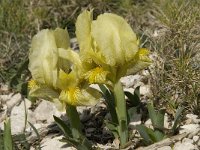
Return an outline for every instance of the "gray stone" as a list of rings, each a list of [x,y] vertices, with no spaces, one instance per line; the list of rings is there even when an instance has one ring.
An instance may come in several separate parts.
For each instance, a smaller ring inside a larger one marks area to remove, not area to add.
[[[12,108],[13,107],[17,104],[22,100],[21,98],[21,94],[17,93],[19,94],[16,94],[10,97],[11,98],[7,100],[6,104],[8,108]]]
[[[188,138],[184,138],[182,141],[182,143],[193,143],[193,140]]]
[[[192,123],[196,124],[200,123],[200,119],[198,119],[198,116],[193,114],[188,114],[186,115],[187,121],[186,119],[187,124],[194,124]]]
[[[140,87],[140,94],[146,96],[150,96],[151,94],[150,86],[148,85],[144,85]]]
[[[193,136],[193,141],[196,142],[199,140],[199,136]]]
[[[97,149],[99,149],[106,150],[114,148],[110,145],[105,145],[97,143],[95,147]]]
[[[123,86],[125,86],[127,88],[131,88],[132,87],[143,78],[142,77],[141,75],[128,75],[130,76],[122,77],[120,80]]]
[[[168,126],[170,126],[168,121],[168,117],[167,113],[165,113],[164,118],[164,127],[168,129],[171,128]]]
[[[61,137],[50,138],[52,137],[47,137],[42,140],[41,143],[42,150],[77,150],[73,147],[72,147],[69,145],[63,142],[58,141],[63,138],[60,136]]]
[[[181,128],[179,132],[181,133],[179,134],[186,132],[186,133],[190,133],[195,132],[200,130],[200,126],[197,124],[187,124],[189,125],[185,125],[181,126]]]
[[[54,115],[59,117],[63,112],[58,111],[54,104],[48,101],[43,100],[38,106],[35,110],[34,113],[34,115],[37,121],[37,123],[44,122],[45,122],[49,124],[53,122],[54,122],[53,115]]]
[[[145,122],[145,126],[149,127],[147,128],[152,128],[153,130],[153,128],[152,124],[151,119],[149,119]]]
[[[27,116],[28,121],[29,120],[31,120],[30,113],[31,115],[31,111],[30,110],[26,110],[26,112],[25,111],[25,107],[24,102],[23,100],[20,104],[14,107],[13,108],[11,112],[10,118],[11,122],[11,130],[12,134],[17,134],[21,133],[25,130],[25,112]],[[26,108],[30,107],[31,103],[29,100],[25,99]],[[0,123],[0,126],[3,130],[3,123],[4,122]]]
[[[8,99],[12,96],[10,95],[0,95],[0,102],[3,104],[5,104],[7,100],[10,100]]]
[[[180,143],[182,142],[177,142],[176,144],[175,142],[174,149],[175,150],[198,150],[196,146],[191,143],[187,142],[184,142]]]
[[[173,149],[169,146],[163,146],[163,147],[156,149],[159,150],[171,150]]]

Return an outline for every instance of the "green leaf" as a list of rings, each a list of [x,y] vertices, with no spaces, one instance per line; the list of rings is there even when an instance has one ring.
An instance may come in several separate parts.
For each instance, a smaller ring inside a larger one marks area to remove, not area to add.
[[[161,111],[156,112],[153,105],[149,103],[148,102],[147,106],[149,114],[149,116],[152,122],[152,124],[155,129],[157,128],[162,130],[164,127],[164,118],[165,110],[163,109],[159,110]]]
[[[63,121],[59,118],[53,115],[55,121],[59,128],[61,129],[65,136],[68,136],[72,138],[73,136],[72,137],[72,132],[65,122]]]
[[[36,134],[36,135],[38,139],[38,141],[42,140],[41,139],[39,134],[37,130],[33,124],[29,122],[28,122],[31,127]],[[41,150],[41,148],[40,141],[38,144],[38,149]]]
[[[184,110],[184,107],[182,107],[178,109],[175,115],[174,123],[172,129],[172,130],[174,133],[177,128],[178,123],[180,119],[182,111]]]
[[[165,134],[162,132],[158,130],[155,130],[155,131],[150,128],[145,127],[147,126],[141,125],[137,125],[136,128],[139,132],[141,136],[144,140],[144,143],[147,145],[155,143],[164,139],[165,138]]]
[[[30,143],[29,145],[27,138],[26,140],[26,136],[25,133],[21,133],[23,134],[18,134],[13,136],[13,139],[14,143],[20,143],[21,146],[26,150],[30,149]]]
[[[127,91],[124,92],[125,94],[128,98],[133,106],[134,107],[141,105],[140,104],[140,86],[138,86],[138,88],[137,86],[135,90],[133,95],[131,92]]]
[[[79,117],[79,115],[77,111],[75,106],[69,105],[66,106],[66,111],[68,118],[69,116],[70,123],[70,127],[72,132],[73,138],[78,139],[80,139],[82,135],[81,128],[81,123]]]
[[[85,143],[85,140],[87,141],[87,139],[82,139],[84,140],[81,142],[75,139],[69,137],[65,137],[59,141],[64,142],[65,142],[70,144],[76,148],[78,150],[89,150],[92,148],[88,148]]]
[[[21,94],[27,97],[28,93],[28,83],[26,82],[20,82],[17,86],[17,91],[20,91]]]
[[[3,136],[4,146],[4,150],[13,150],[12,136],[11,133],[11,123],[9,118],[8,117],[4,123],[4,131]]]
[[[3,136],[3,132],[0,128],[0,150],[4,150],[4,143]]]
[[[115,138],[118,138],[119,137],[118,133],[117,124],[112,123],[114,122],[105,121],[105,124],[108,129],[112,132]]]
[[[111,115],[112,121],[113,123],[118,124],[118,120],[117,115],[115,108],[115,103],[114,96],[112,92],[106,88],[107,87],[101,84],[99,84],[99,86],[102,92],[106,102],[108,106],[109,111]]]
[[[81,123],[79,117],[79,115],[75,106],[70,105],[66,105],[66,111],[67,115],[69,118],[70,122],[70,126],[72,134],[73,139],[77,140],[75,141],[81,144],[76,145],[76,148],[82,150],[88,149],[88,150],[92,148],[92,145],[88,139],[87,141],[87,138],[82,134],[81,127]],[[72,139],[69,136],[68,140]]]
[[[126,145],[126,144],[128,141],[128,128],[127,115],[126,102],[124,93],[123,88],[120,81],[117,81],[114,85],[113,91],[115,100],[115,107],[116,111],[119,124],[118,125],[118,131],[120,139],[120,146],[121,148]]]
[[[130,123],[130,119],[134,117],[135,114],[137,114],[137,107],[132,107],[130,108],[129,108],[127,112],[127,116],[128,124]]]
[[[165,138],[165,134],[162,132],[158,130],[155,130],[154,132],[155,142],[157,142],[163,140]]]
[[[137,125],[136,128],[140,134],[143,139],[144,139],[144,143],[147,145],[154,143],[153,142],[152,137],[149,136],[152,135],[153,131],[154,130],[150,129],[143,125]]]

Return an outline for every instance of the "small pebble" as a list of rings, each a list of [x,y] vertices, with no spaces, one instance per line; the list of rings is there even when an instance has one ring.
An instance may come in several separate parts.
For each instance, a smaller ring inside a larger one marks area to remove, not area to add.
[[[184,138],[182,141],[182,143],[193,143],[193,140],[188,138]]]
[[[96,131],[95,130],[97,129],[93,128],[89,128],[85,130],[89,133]]]
[[[196,142],[199,140],[199,136],[193,136],[193,141]]]

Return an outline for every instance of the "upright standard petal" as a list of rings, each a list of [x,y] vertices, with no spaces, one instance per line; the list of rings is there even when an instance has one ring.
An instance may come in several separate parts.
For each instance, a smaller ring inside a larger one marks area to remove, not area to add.
[[[57,48],[61,48],[68,49],[70,46],[70,40],[69,35],[67,31],[67,30],[62,29],[60,28],[56,28],[53,32],[54,34]]]
[[[47,29],[41,31],[33,37],[30,50],[29,57],[29,69],[32,75],[33,79],[43,84],[47,84],[47,85],[55,87],[56,86],[57,74],[57,66],[58,56],[56,43],[55,38],[53,32]]]
[[[67,50],[70,46],[70,40],[69,35],[67,30],[59,28],[57,28],[53,31],[54,33],[55,39],[57,48],[61,48]],[[70,64],[68,60],[62,59],[64,58],[59,57],[58,62],[58,67],[63,70],[63,71],[68,72],[70,68]]]
[[[92,16],[92,12],[88,11],[85,11],[79,15],[76,22],[76,34],[80,49],[80,51],[87,51],[91,49],[92,40],[91,35],[91,28]]]
[[[59,70],[61,69],[66,72],[68,72],[70,68],[70,64],[69,61],[59,57],[58,48],[61,48],[65,50],[69,48],[70,45],[69,40],[69,36],[67,30],[66,30],[58,28],[55,30],[47,30],[49,29],[41,30],[39,33],[33,37],[30,50],[29,57],[29,69],[31,72],[33,79],[43,84],[47,84],[48,86],[56,88],[58,73]]]
[[[114,14],[108,13],[106,13],[99,16],[98,16],[97,20],[93,21],[92,23],[91,30],[92,36],[97,44],[98,49],[106,59],[106,61],[109,65],[114,66],[120,65],[122,66],[128,61],[132,59],[136,53],[138,49],[137,43],[137,39],[135,34],[132,30],[131,28],[125,20],[121,17]]]

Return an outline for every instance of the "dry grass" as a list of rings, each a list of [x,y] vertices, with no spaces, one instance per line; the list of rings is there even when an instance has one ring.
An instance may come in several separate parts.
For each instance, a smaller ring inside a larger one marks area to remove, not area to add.
[[[150,48],[157,56],[157,60],[155,64],[155,68],[151,70],[152,76],[151,81],[153,94],[154,92],[153,98],[157,104],[166,106],[168,110],[173,112],[178,106],[183,105],[189,110],[195,112],[193,113],[199,114],[200,102],[199,96],[200,92],[200,60],[199,56],[200,52],[200,28],[199,24],[200,22],[199,9],[200,5],[199,1],[176,0],[176,1],[167,0],[163,1],[156,0],[152,6],[154,7],[154,11],[152,13],[155,17],[158,23],[154,30],[154,34],[149,34],[149,44]]]

